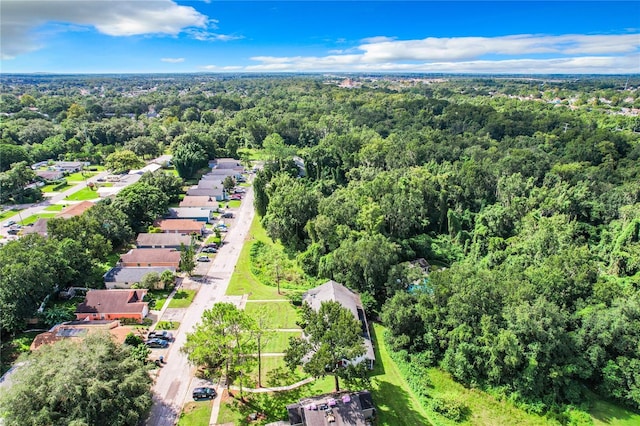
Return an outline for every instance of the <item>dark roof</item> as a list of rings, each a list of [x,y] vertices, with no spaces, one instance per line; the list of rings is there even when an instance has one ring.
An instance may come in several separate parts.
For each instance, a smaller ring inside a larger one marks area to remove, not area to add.
[[[121,290],[111,289],[113,290],[90,290],[85,297],[85,301],[78,305],[75,313],[142,313],[147,303],[141,301],[148,290],[135,290],[131,289]]]
[[[172,246],[179,247],[181,243],[187,246],[191,245],[191,237],[183,235],[172,233],[139,233],[136,242],[138,246]]]
[[[327,415],[329,412],[335,417],[335,425],[364,426],[367,424],[367,417],[363,411],[374,408],[371,394],[366,390],[355,392],[345,392],[315,396],[301,399],[298,404],[294,404],[287,406],[290,422],[292,424],[298,424],[302,423],[306,426],[327,426]],[[333,405],[329,404],[333,399]]]
[[[288,414],[290,425],[294,425],[303,423],[303,408],[298,404],[293,404],[286,406]]]
[[[375,408],[373,402],[370,392],[366,391],[362,391],[358,393],[358,395],[360,402],[361,409],[363,410]]]
[[[112,268],[103,276],[105,282],[118,282],[133,283],[140,282],[145,275],[151,272],[156,272],[161,275],[165,270],[169,270],[175,273],[176,272],[175,268],[163,266],[159,267],[123,267],[117,266]]]
[[[187,190],[187,195],[190,196],[209,196],[214,197],[223,195],[223,188],[216,188],[204,189],[200,188],[196,187],[191,187],[191,188]]]

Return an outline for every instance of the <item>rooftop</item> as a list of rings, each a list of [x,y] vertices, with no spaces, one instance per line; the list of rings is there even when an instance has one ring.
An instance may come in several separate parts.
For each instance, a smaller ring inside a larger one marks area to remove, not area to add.
[[[181,201],[179,205],[181,208],[198,207],[206,207],[217,208],[218,204],[215,199],[208,196],[185,196],[183,200]]]
[[[105,282],[135,283],[140,282],[145,275],[151,272],[155,272],[161,275],[165,270],[169,270],[175,273],[176,269],[172,267],[168,267],[164,266],[160,267],[127,267],[117,266],[112,268],[103,276]],[[154,250],[152,249],[141,249],[144,250]],[[179,260],[179,251],[177,255]]]
[[[142,300],[147,291],[142,289],[134,290],[130,289],[122,290],[113,289],[109,290],[90,290],[87,294],[84,301],[77,306],[76,313],[136,313],[143,312],[144,308],[148,304]]]
[[[167,262],[180,262],[180,252],[169,248],[148,248],[146,249],[132,249],[128,252],[120,256],[120,261],[127,263],[144,263]]]
[[[164,220],[159,220],[156,225],[163,231],[178,231],[197,232],[201,232],[203,227],[203,223],[192,219],[168,219]]]
[[[139,233],[136,241],[138,246],[173,246],[178,247],[182,244],[188,247],[191,243],[191,238],[192,237],[178,234],[152,233]]]
[[[72,217],[81,215],[87,210],[92,207],[93,207],[94,203],[90,201],[81,201],[81,202],[67,206],[56,215],[57,218],[63,218],[67,219]]]
[[[373,402],[369,391],[364,390],[356,392],[344,392],[333,394],[328,394],[301,399],[298,404],[292,404],[287,406],[287,410],[289,415],[290,424],[302,424],[306,426],[324,426],[328,424],[339,426],[365,426],[369,424],[367,419],[372,416],[364,411],[374,409]]]

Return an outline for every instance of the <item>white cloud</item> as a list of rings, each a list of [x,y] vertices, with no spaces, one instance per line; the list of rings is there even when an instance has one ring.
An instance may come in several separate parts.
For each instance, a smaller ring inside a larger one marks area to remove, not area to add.
[[[37,31],[39,27],[50,22],[70,24],[77,26],[93,27],[101,33],[112,36],[128,36],[150,34],[176,35],[190,28],[200,28],[206,30],[216,23],[192,7],[179,5],[171,0],[127,1],[102,1],[94,0],[84,1],[62,0],[53,1],[41,0],[3,0],[1,18],[2,58],[7,59],[43,47],[43,42]]]
[[[620,35],[562,35],[556,36],[534,35],[515,35],[491,38],[485,37],[429,38],[418,40],[395,40],[385,37],[370,38],[355,49],[329,51],[327,56],[296,56],[292,57],[262,56],[250,57],[256,64],[243,67],[245,71],[261,72],[288,71],[310,72],[351,71],[373,72],[377,71],[487,73],[640,73],[640,36],[636,34]]]
[[[185,61],[185,58],[161,58],[162,63],[163,62],[172,63],[181,63]]]

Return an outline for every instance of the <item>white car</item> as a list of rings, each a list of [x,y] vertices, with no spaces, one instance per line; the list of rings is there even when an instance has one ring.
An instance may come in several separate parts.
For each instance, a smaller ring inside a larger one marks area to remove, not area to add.
[[[10,220],[6,222],[3,226],[5,227],[9,227],[16,224],[17,223],[13,220]]]

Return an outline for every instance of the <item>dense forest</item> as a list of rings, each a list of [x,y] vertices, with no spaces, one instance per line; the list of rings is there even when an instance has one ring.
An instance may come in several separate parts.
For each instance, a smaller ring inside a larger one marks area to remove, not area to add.
[[[51,159],[77,159],[102,164],[129,150],[142,159],[171,150],[181,178],[190,178],[210,158],[247,155],[247,148],[261,149],[267,162],[255,179],[256,208],[270,237],[280,240],[308,276],[334,279],[361,293],[369,313],[380,318],[389,330],[388,341],[398,357],[418,366],[439,366],[465,385],[494,390],[540,413],[560,404],[579,404],[590,391],[640,409],[640,117],[640,81],[623,78],[581,79],[451,78],[427,79],[416,76],[238,78],[203,76],[48,77],[4,76],[1,81],[0,190],[17,195],[24,184],[23,164]],[[128,223],[122,236],[102,236],[115,244],[146,221]],[[423,258],[430,264],[429,270],[415,266],[415,260]]]

